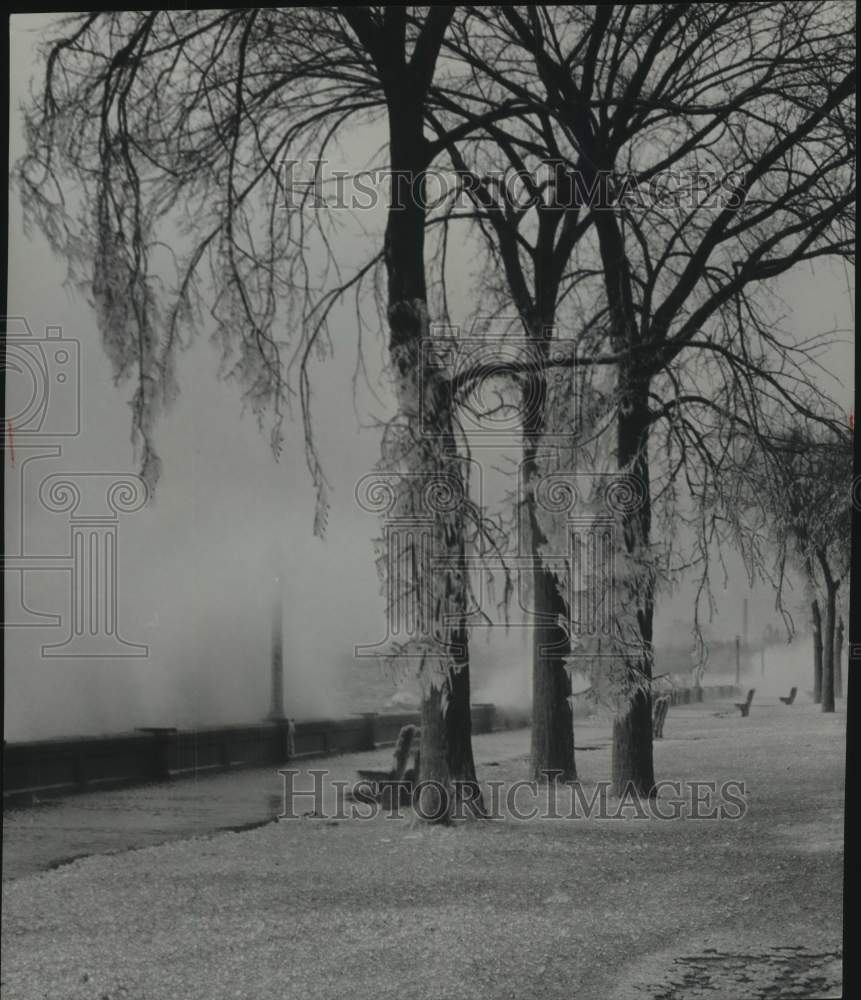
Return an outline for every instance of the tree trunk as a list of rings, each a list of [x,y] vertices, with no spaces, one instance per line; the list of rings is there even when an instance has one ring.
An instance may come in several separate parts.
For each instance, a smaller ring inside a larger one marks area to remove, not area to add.
[[[537,562],[532,571],[534,608],[539,616],[533,628],[533,697],[531,743],[531,770],[533,781],[547,781],[547,771],[562,772],[553,780],[572,781],[577,780],[574,745],[573,711],[570,699],[572,689],[571,680],[563,658],[568,649],[567,632],[555,622],[541,621],[542,616],[556,618],[567,611],[559,596],[557,578]]]
[[[611,777],[614,795],[621,796],[628,789],[632,788],[642,797],[653,796],[655,784],[652,748],[653,744],[651,696],[643,690],[637,690],[631,698],[628,709],[614,719],[611,769]]]
[[[620,390],[621,402],[618,419],[618,468],[638,479],[642,502],[623,515],[623,546],[629,569],[617,583],[616,604],[621,606],[625,637],[632,652],[623,654],[627,707],[614,719],[611,775],[615,795],[621,795],[631,787],[641,796],[654,796],[655,782],[653,756],[652,710],[650,687],[653,659],[654,578],[649,566],[651,529],[650,476],[648,453],[648,383],[625,364],[620,369]]]
[[[443,714],[442,691],[440,687],[431,687],[424,695],[421,707],[421,733],[419,775],[419,793],[416,805],[420,817],[429,822],[448,822],[452,802],[444,801],[442,797],[450,794],[450,772],[446,754],[448,745],[445,718]]]
[[[649,448],[649,400],[650,376],[644,356],[618,363],[617,470],[634,477],[641,501],[620,509],[623,533],[622,556],[626,566],[621,579],[615,585],[614,602],[616,606],[617,632],[621,626],[622,697],[627,703],[614,720],[611,774],[614,791],[619,796],[632,789],[642,797],[655,795],[651,691],[653,650],[654,574],[651,568],[651,520]],[[614,212],[598,210],[595,214],[611,328],[612,349],[620,353],[642,345],[630,266],[619,221]],[[591,154],[587,162],[591,175],[612,165],[612,153],[593,144],[588,109],[578,109],[578,140]]]
[[[402,319],[413,312],[403,301],[390,308],[391,336],[399,342],[395,355],[400,363],[415,346],[415,364],[399,367],[399,390],[403,401],[400,416],[411,413],[409,408],[419,397],[424,408],[420,422],[410,419],[398,445],[388,456],[388,468],[402,474],[402,514],[431,520],[431,555],[444,564],[433,569],[414,531],[409,585],[420,595],[414,603],[421,634],[434,641],[424,663],[420,781],[441,782],[448,790],[454,780],[473,786],[472,801],[481,804],[471,744],[471,720],[468,633],[466,625],[467,582],[463,503],[456,500],[465,495],[465,484],[459,458],[456,454],[445,392],[433,381],[440,373],[422,370],[419,355],[420,339],[414,342],[402,339]],[[441,487],[439,501],[432,501],[430,487],[437,482]],[[434,812],[426,802],[419,809],[424,819]],[[418,379],[425,378],[424,392],[419,393]],[[448,495],[456,499],[452,507],[447,506]],[[432,432],[422,436],[420,426]]]
[[[822,666],[821,699],[823,712],[835,712],[834,656],[836,605],[836,588],[828,587],[827,591],[824,627],[822,639]]]
[[[822,655],[822,673],[821,690],[822,712],[835,712],[835,671],[834,664],[835,642],[835,630],[837,611],[837,595],[840,581],[835,579],[831,571],[826,551],[822,549],[817,549],[817,558],[821,568],[826,592],[826,599],[824,633],[821,637]]]
[[[423,554],[416,550],[411,561],[419,615],[423,617],[423,634],[433,637],[438,648],[429,653],[423,687],[420,781],[441,782],[449,791],[452,779],[477,785],[472,749],[468,638],[466,626],[467,588],[464,518],[465,482],[455,442],[449,396],[439,371],[423,363],[422,341],[429,336],[424,260],[425,215],[423,191],[413,191],[412,182],[426,169],[422,103],[409,86],[391,87],[388,97],[393,207],[389,209],[385,239],[385,259],[388,281],[389,354],[397,390],[399,429],[393,432],[383,465],[403,476],[401,490],[407,499],[404,513],[432,519],[432,557],[445,559],[445,569],[434,573]],[[430,499],[433,482],[442,485],[439,503]],[[422,800],[421,814],[428,819],[433,809]],[[446,507],[446,492],[455,498],[454,507]]]
[[[472,744],[470,678],[468,655],[459,659],[459,665],[450,670],[448,686],[448,705],[445,717],[447,760],[450,779],[456,783],[459,791],[464,786],[470,786],[472,790],[471,798],[478,811],[483,811],[482,798],[476,775]],[[468,651],[468,638],[466,629],[463,625],[455,634],[454,641],[462,645],[464,652]]]
[[[814,657],[814,700],[818,705],[822,700],[823,650],[822,621],[818,599],[814,598],[811,605],[813,629]]]
[[[844,624],[842,616],[840,616],[837,624],[835,638],[834,669],[834,676],[835,698],[843,698],[842,660],[844,637]]]
[[[520,516],[521,533],[531,560],[532,603],[535,616],[533,628],[531,770],[533,781],[545,781],[548,771],[561,772],[554,780],[576,781],[571,678],[564,660],[570,648],[567,630],[560,625],[560,618],[567,619],[568,609],[560,593],[560,583],[555,575],[546,568],[541,557],[541,547],[547,541],[538,522],[535,486],[539,474],[537,455],[545,425],[546,383],[544,372],[537,370],[530,374],[524,388],[524,424],[523,493]],[[537,354],[545,354],[550,343],[543,335],[550,324],[536,323],[531,325],[530,338],[537,347]]]
[[[517,510],[520,548],[517,555],[529,557],[533,624],[531,766],[533,780],[544,781],[548,771],[558,772],[555,780],[576,781],[570,675],[564,663],[570,648],[567,628],[560,626],[560,618],[569,618],[562,582],[544,566],[541,549],[545,539],[537,521],[535,486],[539,473],[537,456],[546,424],[547,381],[544,371],[537,363],[523,382],[523,459]],[[546,360],[550,348],[560,283],[567,260],[559,260],[553,243],[562,218],[561,212],[539,212],[534,260],[535,268],[532,295],[520,259],[519,236],[501,213],[490,215],[499,240],[497,250],[535,361]],[[449,151],[456,169],[466,171],[465,162],[454,145]]]

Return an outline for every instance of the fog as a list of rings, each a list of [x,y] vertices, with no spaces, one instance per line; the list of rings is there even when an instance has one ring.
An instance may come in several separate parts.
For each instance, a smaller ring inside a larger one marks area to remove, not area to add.
[[[298,426],[287,425],[284,451],[278,462],[252,416],[242,413],[238,388],[217,380],[218,357],[204,336],[179,359],[180,398],[155,431],[164,469],[155,498],[140,510],[117,515],[117,618],[121,639],[146,649],[146,655],[71,658],[44,652],[68,636],[70,615],[69,514],[48,511],[38,491],[48,475],[106,473],[118,478],[138,472],[130,435],[129,387],[115,387],[89,305],[63,288],[65,270],[39,235],[24,237],[16,191],[10,195],[8,315],[26,318],[35,339],[44,338],[46,327],[61,327],[64,340],[80,344],[80,433],[73,437],[19,436],[4,443],[7,554],[43,562],[22,573],[7,571],[5,724],[7,741],[129,730],[136,726],[198,726],[260,720],[269,710],[270,612],[276,574],[284,579],[285,709],[295,719],[331,716],[384,707],[400,687],[373,659],[355,660],[353,648],[385,639],[385,609],[374,564],[373,538],[380,531],[376,517],[358,508],[353,492],[356,481],[372,469],[379,455],[379,432],[358,427],[352,392],[354,312],[349,305],[333,315],[335,357],[315,365],[312,376],[317,446],[333,489],[326,539],[312,538],[314,498]],[[482,628],[472,640],[474,700],[525,706],[530,690],[528,639],[521,631],[491,636]],[[851,304],[843,272],[825,270],[795,279],[784,288],[786,306],[798,330],[812,332],[850,325]],[[741,604],[748,597],[751,644],[757,641],[767,623],[780,624],[769,588],[749,588],[740,564],[730,559],[732,578],[719,594],[714,636],[729,642],[741,629]],[[808,689],[811,653],[801,636],[791,644],[769,647],[763,678],[757,657],[745,674],[763,694]],[[11,100],[12,158],[21,153],[19,102],[24,98],[34,63],[31,37],[22,30],[32,19],[14,19]],[[656,633],[657,651],[690,646],[691,594],[682,586],[659,603]],[[455,305],[469,302],[470,251],[465,246],[450,295]],[[828,359],[832,371],[851,371],[850,347]],[[378,364],[384,348],[382,333],[369,347],[369,365]],[[851,385],[828,385],[851,407]],[[37,615],[60,616],[54,625]]]

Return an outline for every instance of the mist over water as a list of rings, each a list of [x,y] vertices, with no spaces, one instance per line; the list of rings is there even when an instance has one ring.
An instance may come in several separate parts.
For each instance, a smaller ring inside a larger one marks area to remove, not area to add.
[[[382,417],[366,399],[354,401],[355,315],[351,305],[333,313],[335,356],[313,366],[311,374],[316,445],[333,488],[326,541],[311,537],[313,498],[301,433],[295,422],[286,424],[282,460],[275,462],[265,433],[242,410],[237,389],[217,381],[218,361],[204,334],[179,360],[180,401],[157,423],[156,436],[164,471],[154,503],[118,520],[118,622],[123,638],[149,647],[144,658],[77,659],[44,657],[41,646],[62,641],[68,631],[69,591],[67,571],[25,573],[25,604],[36,612],[62,615],[63,627],[6,629],[5,722],[9,742],[65,735],[124,732],[137,726],[197,726],[260,721],[270,708],[270,618],[275,574],[283,576],[285,711],[299,720],[383,708],[401,693],[414,697],[418,685],[389,676],[374,659],[355,660],[353,646],[385,640],[385,609],[374,564],[373,537],[381,533],[378,519],[357,507],[352,491],[358,479],[372,470],[380,455],[379,428],[359,431],[357,415]],[[65,266],[51,256],[43,239],[23,237],[17,195],[10,199],[9,315],[26,317],[36,337],[54,324],[81,347],[81,434],[63,441],[61,456],[27,465],[28,443],[16,440],[16,462],[6,452],[6,550],[40,557],[69,551],[69,518],[48,513],[38,501],[38,484],[45,474],[134,473],[138,469],[129,439],[131,386],[115,386],[88,303],[64,290]],[[531,647],[527,633],[477,630],[471,644],[473,701],[527,707],[531,696]],[[785,694],[795,684],[801,699],[812,686],[810,639],[768,647],[764,676],[755,652],[741,680],[766,696]],[[840,326],[846,300],[843,274],[787,282],[787,298],[800,329],[819,330],[825,322]],[[665,648],[682,648],[690,636],[690,596],[684,593],[657,602],[656,671]],[[34,60],[34,38],[19,32],[15,40],[10,154],[21,153],[21,124],[16,102],[24,93]],[[471,250],[452,250],[452,314],[465,319],[469,315]],[[740,631],[739,598],[724,603],[715,621],[724,642]],[[365,360],[375,378],[385,355],[385,331],[368,332]],[[510,476],[494,484],[489,453],[484,461],[486,498],[492,505],[511,487]],[[774,594],[766,594],[758,611],[751,605],[750,624],[773,617]],[[732,668],[720,674],[709,668],[703,683],[732,682]],[[850,349],[837,369],[851,371]],[[822,302],[828,300],[829,320],[821,320]]]
[[[766,646],[764,660],[764,673],[759,653],[753,654],[747,658],[747,669],[742,671],[742,684],[756,689],[757,696],[774,697],[789,695],[791,687],[798,687],[797,701],[811,700],[813,685],[813,636],[805,634],[795,637],[792,642]]]
[[[120,528],[120,631],[126,640],[150,646],[146,658],[72,659],[42,657],[41,644],[62,640],[61,629],[9,630],[6,634],[6,739],[16,741],[67,735],[123,732],[138,726],[176,726],[182,728],[261,721],[270,708],[271,617],[277,566],[283,577],[283,645],[285,712],[296,719],[344,716],[352,712],[412,707],[419,687],[411,672],[395,677],[373,659],[354,659],[353,646],[385,640],[385,611],[373,562],[373,518],[358,517],[350,496],[338,496],[326,542],[311,537],[301,508],[288,520],[259,488],[256,495],[227,490],[184,512],[179,498],[166,489],[156,506],[130,517]],[[470,647],[473,702],[491,702],[503,708],[528,708],[531,698],[531,634],[528,629],[479,629],[473,631]],[[766,647],[764,674],[757,643],[742,662],[741,686],[756,688],[759,697],[785,695],[796,685],[800,701],[812,687],[812,641],[804,635]],[[685,671],[684,628],[678,617],[684,601],[659,608],[656,624],[656,674],[671,667],[678,684],[691,682]],[[724,614],[720,657],[714,656],[703,678],[704,685],[734,683],[733,622]],[[42,611],[58,611],[66,599],[56,581],[52,589],[29,588],[28,603]],[[278,466],[270,461],[258,468],[258,480],[278,474]],[[292,494],[289,488],[271,484],[271,497]],[[158,552],[151,551],[157,522]]]
[[[124,640],[149,646],[146,658],[78,659],[43,657],[41,645],[60,642],[68,631],[69,591],[66,573],[25,573],[25,600],[32,610],[63,615],[63,627],[6,630],[6,737],[8,741],[127,731],[137,726],[195,727],[262,720],[270,709],[271,618],[276,574],[282,576],[284,710],[298,720],[415,705],[419,687],[413,675],[393,676],[374,659],[354,659],[354,646],[385,641],[385,607],[374,563],[373,537],[381,531],[378,518],[356,507],[353,484],[373,466],[379,446],[374,436],[323,424],[321,446],[340,458],[332,473],[332,506],[326,540],[311,537],[313,495],[297,454],[300,443],[292,428],[284,459],[277,464],[253,420],[237,418],[237,401],[231,387],[213,382],[207,385],[209,427],[194,423],[195,392],[180,400],[162,435],[165,472],[154,503],[121,519],[118,528],[118,622]],[[7,468],[7,550],[15,551],[22,503],[25,515],[23,548],[33,555],[67,551],[69,516],[50,514],[39,505],[36,488],[43,474],[63,471],[72,476],[94,466],[124,474],[134,471],[125,434],[123,401],[110,385],[105,360],[95,353],[88,369],[88,410],[95,411],[88,437],[99,462],[72,449],[59,459]],[[527,709],[531,700],[531,634],[527,628],[475,628],[470,645],[473,701]],[[810,638],[800,637],[768,647],[763,677],[757,651],[750,654],[741,682],[774,697],[797,685],[800,699],[813,686]],[[688,682],[691,609],[687,591],[661,598],[655,619],[656,673],[669,670]],[[713,657],[702,683],[733,683],[735,663],[727,651],[741,626],[741,591],[727,591],[710,628],[724,655]],[[751,648],[758,648],[754,630],[776,621],[771,591],[750,595]]]
[[[69,630],[69,573],[36,571],[24,574],[24,601],[33,611],[62,616],[61,628],[6,629],[6,738],[10,741],[126,731],[138,726],[192,727],[261,721],[270,709],[271,616],[276,573],[283,578],[284,710],[299,720],[414,705],[419,688],[414,677],[391,676],[375,659],[354,659],[354,646],[386,640],[385,607],[374,562],[374,537],[380,534],[379,518],[357,507],[354,484],[373,468],[380,450],[377,434],[356,429],[354,416],[320,407],[319,442],[333,486],[326,540],[312,537],[313,492],[304,466],[301,437],[295,425],[288,425],[283,458],[277,463],[254,420],[242,416],[235,388],[199,374],[214,361],[205,343],[183,358],[183,395],[158,432],[165,469],[154,502],[118,522],[118,623],[122,638],[149,647],[146,658],[76,659],[43,657],[42,645],[61,642]],[[68,306],[62,313],[65,333],[80,340],[85,363],[82,396],[85,433],[58,457],[26,463],[27,448],[19,445],[16,464],[6,466],[6,551],[42,556],[69,551],[69,514],[50,514],[39,501],[38,486],[45,475],[61,473],[74,477],[96,469],[122,476],[135,472],[123,395],[115,389],[85,308]],[[527,629],[475,628],[470,645],[473,701],[525,709],[531,701],[531,636]],[[809,638],[768,648],[764,678],[755,652],[741,680],[766,695],[786,694],[793,684],[801,696],[811,688],[812,660]],[[676,675],[689,671],[691,597],[683,587],[659,599],[655,622],[656,674],[671,668]],[[742,628],[742,598],[749,595],[751,648],[767,623],[779,624],[772,591],[758,593],[737,587],[726,589],[709,629],[725,650]],[[329,384],[349,393],[350,365],[327,362]],[[494,485],[488,460],[485,500],[496,504],[510,483],[503,477]],[[732,664],[719,673],[715,659],[704,676],[704,684],[733,682]],[[57,315],[49,303],[32,313],[31,326],[49,323]],[[7,612],[12,595],[7,577]]]

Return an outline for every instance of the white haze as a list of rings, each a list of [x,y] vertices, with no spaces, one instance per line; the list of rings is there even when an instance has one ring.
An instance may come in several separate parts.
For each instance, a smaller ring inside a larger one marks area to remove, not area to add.
[[[270,612],[274,574],[284,575],[285,708],[296,719],[337,715],[381,706],[397,687],[372,661],[353,661],[352,647],[384,638],[384,609],[373,559],[372,537],[380,530],[375,517],[358,509],[353,496],[354,482],[372,469],[380,451],[378,433],[358,430],[350,383],[355,357],[353,312],[348,306],[334,316],[335,360],[315,365],[313,380],[319,451],[334,487],[326,541],[311,537],[313,497],[298,427],[289,426],[281,462],[274,462],[267,440],[250,417],[242,417],[238,390],[216,380],[217,358],[204,337],[180,359],[181,399],[156,429],[164,470],[155,503],[136,513],[121,516],[119,528],[119,625],[126,640],[149,645],[148,657],[81,660],[42,657],[41,645],[62,640],[59,628],[6,630],[6,739],[12,741],[79,733],[117,732],[148,725],[187,727],[262,719],[269,707]],[[24,238],[16,193],[10,193],[9,315],[26,316],[36,337],[49,325],[62,325],[65,337],[80,340],[82,364],[82,433],[64,444],[61,458],[38,463],[43,475],[59,472],[136,472],[130,439],[129,386],[115,388],[88,305],[63,291],[64,266],[51,256],[42,237]],[[530,691],[528,647],[520,633],[486,642],[482,633],[473,641],[474,700],[524,706]],[[842,271],[801,274],[786,289],[799,329],[809,333],[849,324],[850,307]],[[768,621],[778,622],[769,590],[750,591],[737,563],[727,591],[720,593],[716,633],[727,640],[740,631],[741,599],[750,597],[750,634],[753,641]],[[24,484],[25,550],[32,555],[62,552],[68,548],[68,515],[49,514],[37,502],[34,483]],[[35,63],[31,37],[23,29],[46,18],[12,20],[11,158],[22,152],[19,102],[24,98]],[[770,652],[765,682],[781,693],[791,683],[806,691],[807,648],[798,642]],[[682,588],[658,606],[657,645],[682,645],[689,640],[690,593]],[[67,614],[68,588],[61,572],[27,573],[26,602],[37,611]],[[18,439],[15,466],[6,450],[6,549],[15,549],[22,510],[20,473],[28,448]],[[453,303],[468,303],[471,261],[467,247],[452,251]],[[831,359],[834,370],[851,371],[851,350]],[[383,335],[368,345],[371,359],[383,355]],[[852,386],[838,390],[849,408]]]

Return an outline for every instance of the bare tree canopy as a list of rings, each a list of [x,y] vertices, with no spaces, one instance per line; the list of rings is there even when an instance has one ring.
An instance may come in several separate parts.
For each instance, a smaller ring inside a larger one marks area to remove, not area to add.
[[[617,786],[632,781],[643,795],[653,787],[650,698],[653,675],[653,621],[658,579],[671,573],[671,549],[654,541],[654,512],[672,519],[679,491],[705,504],[734,434],[770,437],[763,421],[799,416],[835,430],[834,409],[811,403],[821,391],[813,365],[824,339],[798,339],[781,328],[767,297],[780,277],[820,259],[852,260],[854,252],[854,18],[844,3],[552,7],[358,8],[336,7],[210,12],[142,12],[75,15],[45,47],[46,85],[27,115],[28,153],[19,168],[27,212],[69,262],[71,278],[92,295],[116,378],[134,380],[133,427],[141,442],[144,473],[154,481],[159,467],[152,440],[155,414],[175,396],[174,359],[191,330],[211,323],[228,373],[237,378],[260,419],[271,409],[276,448],[285,411],[297,394],[322,531],[328,488],[313,438],[309,360],[328,349],[328,318],[345,293],[367,291],[386,318],[398,415],[383,439],[383,467],[400,475],[449,477],[465,495],[457,407],[484,370],[443,374],[421,367],[432,312],[446,313],[446,251],[452,225],[461,219],[478,224],[487,246],[483,300],[512,303],[536,352],[499,369],[529,395],[546,391],[546,370],[557,363],[610,372],[594,395],[615,472],[639,483],[640,499],[623,513],[617,633],[622,700],[615,741]],[[284,165],[305,161],[318,165],[358,126],[387,130],[379,160],[393,175],[384,238],[349,275],[341,269],[339,221],[308,183],[298,200]],[[459,567],[434,602],[466,637],[465,525],[439,522],[439,541]],[[533,588],[551,625],[565,615],[564,581],[539,567],[545,529],[531,517]],[[440,159],[452,164],[468,206],[427,207],[422,173]],[[562,655],[538,699],[568,735],[570,689]],[[541,471],[536,458],[551,414],[541,406],[523,438],[527,494]],[[551,362],[549,333],[561,315],[574,323],[580,356]],[[527,198],[519,204],[487,164],[517,177]],[[566,737],[557,762],[573,777],[573,742]],[[437,425],[437,445],[422,443],[417,428],[429,419]],[[700,509],[700,561],[705,567],[708,527]],[[435,593],[420,571],[407,591]],[[387,296],[380,294],[377,269],[386,271]],[[483,513],[467,506],[479,528]]]

